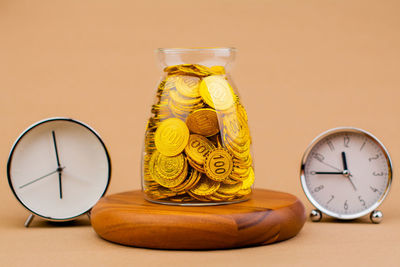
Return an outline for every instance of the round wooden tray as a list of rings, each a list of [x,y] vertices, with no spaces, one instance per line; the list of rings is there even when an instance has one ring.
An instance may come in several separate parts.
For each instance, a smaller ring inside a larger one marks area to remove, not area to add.
[[[298,198],[290,194],[274,191],[255,188],[251,200],[234,204],[214,206],[175,206],[156,204],[145,201],[142,191],[132,191],[112,195],[102,198],[91,211],[91,222],[94,229],[101,237],[109,241],[125,245],[140,247],[166,249],[224,249],[268,244],[288,239],[296,235],[302,228],[306,219],[304,206]]]

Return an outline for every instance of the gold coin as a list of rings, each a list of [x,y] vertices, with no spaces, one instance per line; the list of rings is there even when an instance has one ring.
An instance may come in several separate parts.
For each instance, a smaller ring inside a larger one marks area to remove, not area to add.
[[[205,173],[204,166],[205,165],[202,165],[198,164],[189,157],[188,156],[187,160],[190,166],[199,172],[204,173]]]
[[[150,188],[146,188],[145,191],[146,195],[153,199],[157,200],[161,199],[165,199],[171,197],[177,196],[179,194],[176,192],[174,192],[170,190],[169,189],[158,185],[158,186]]]
[[[178,192],[175,192],[171,190],[168,188],[163,187],[159,187],[158,190],[159,194],[167,197],[172,197],[178,195]],[[184,194],[186,192],[180,192],[180,194]]]
[[[254,171],[252,167],[250,167],[250,172],[248,176],[243,182],[242,187],[243,188],[240,188],[245,190],[251,188],[251,187],[253,184],[255,180],[255,178]]]
[[[172,202],[185,203],[194,201],[194,198],[188,195],[184,195],[182,196],[178,196],[167,199]]]
[[[216,148],[216,149],[210,152],[206,159],[204,166],[205,171],[208,177],[216,181],[222,181],[230,175],[232,171],[233,167],[233,160],[231,155],[225,149],[221,148]]]
[[[230,151],[234,152],[238,152],[238,154],[240,154],[249,153],[250,145],[250,139],[248,138],[246,139],[248,140],[243,143],[240,144],[236,143],[233,139],[226,135],[224,137],[224,145],[228,147]]]
[[[175,103],[176,104],[185,107],[186,105],[189,109],[193,107],[192,106],[199,104],[201,102],[201,98],[188,98],[181,95],[175,90],[171,90],[170,93],[171,101],[172,99]]]
[[[192,98],[196,98],[200,97],[199,90],[200,79],[198,77],[190,76],[178,76],[175,83],[176,85],[176,90],[182,95],[186,97]]]
[[[170,189],[174,191],[188,190],[192,188],[200,179],[201,177],[201,173],[200,173],[194,169],[190,169],[186,178],[181,184],[175,187],[171,188]]]
[[[212,201],[207,197],[209,196],[203,196],[197,195],[191,192],[192,191],[187,191],[188,195],[189,195],[195,199],[196,200],[203,202],[208,202]]]
[[[176,82],[178,77],[174,75],[169,75],[171,76],[167,76],[164,81],[165,81],[164,88],[164,90],[168,90],[176,87]]]
[[[235,102],[233,90],[229,84],[222,76],[216,75],[205,77],[200,84],[200,94],[205,103],[211,107],[217,110],[226,110],[230,108]]]
[[[173,156],[177,155],[183,151],[187,144],[189,139],[189,131],[185,123],[181,120],[177,118],[170,118],[161,122],[155,133],[155,143],[157,150],[161,153],[166,156]]]
[[[210,69],[213,73],[219,75],[217,74],[221,75],[225,74],[225,68],[222,66],[214,65],[216,66],[212,66]]]
[[[221,147],[221,138],[219,134],[216,134],[216,135],[208,137],[208,139],[215,145],[213,146],[220,147]]]
[[[246,196],[250,194],[252,191],[252,189],[250,188],[248,189],[242,189],[240,190],[235,194],[239,197]]]
[[[247,112],[246,111],[244,107],[244,106],[239,103],[237,105],[237,111],[243,119],[247,122],[248,120]]]
[[[158,125],[159,121],[158,123],[158,120],[153,117],[150,117],[147,123],[146,127],[146,131],[152,131],[156,129]]]
[[[242,161],[245,161],[246,162],[251,155],[250,152],[250,150],[245,151],[247,152],[240,153],[234,150],[232,150],[229,146],[225,146],[228,148],[229,152],[231,152],[235,159]],[[242,165],[237,165],[240,166]]]
[[[175,65],[164,68],[164,71],[168,73],[168,75],[173,75],[177,74],[183,75],[181,74],[188,75],[192,75],[196,76],[203,77],[211,75],[220,75],[225,74],[225,68],[222,66],[217,66],[207,67],[203,65],[195,64],[181,64],[179,65]]]
[[[222,183],[227,184],[234,185],[232,184],[237,184],[238,182],[238,181],[233,179],[229,177],[225,178],[222,182]]]
[[[192,173],[190,182],[188,182],[185,186],[184,190],[189,190],[195,186],[200,180],[203,174],[194,169],[192,169]]]
[[[223,121],[224,128],[223,129],[224,133],[230,137],[234,142],[240,145],[242,145],[249,141],[250,137],[249,129],[248,128],[247,123],[240,115],[236,113],[233,113],[226,116],[224,116]]]
[[[173,156],[169,157],[163,155],[157,151],[153,154],[152,159],[155,158],[154,163],[151,160],[151,162],[156,169],[158,175],[165,179],[174,179],[179,176],[182,172],[184,168],[185,161],[185,157],[181,154],[176,155],[178,156]]]
[[[252,166],[253,161],[250,153],[249,152],[249,156],[245,159],[234,158],[234,166],[248,168]]]
[[[226,200],[221,198],[220,198],[215,195],[216,194],[218,193],[216,192],[212,195],[207,196],[207,200],[208,199],[215,202],[222,202]]]
[[[183,171],[182,169],[177,177],[170,179],[168,177],[168,179],[160,175],[159,169],[158,166],[154,166],[154,164],[150,163],[150,171],[153,178],[157,183],[164,187],[169,188],[176,187],[184,181],[187,175],[188,165],[186,161],[186,159],[184,165]]]
[[[207,67],[201,65],[195,64],[191,64],[193,65],[187,66],[182,65],[178,66],[178,70],[184,73],[190,74],[201,77],[207,76],[211,74],[210,69]]]
[[[198,182],[189,192],[199,196],[205,196],[210,195],[217,191],[220,185],[220,183],[210,179],[205,175],[202,175],[202,176]]]
[[[188,66],[179,65],[176,70],[171,71],[167,74],[172,75],[181,75],[203,77],[210,75],[208,74],[198,70],[198,69],[193,66],[193,65],[188,67]]]
[[[200,135],[195,134],[191,134],[187,145],[185,148],[185,152],[188,157],[199,165],[203,165],[205,161],[207,155],[215,148],[213,144],[206,138]]]
[[[218,133],[219,131],[219,126],[217,114],[213,109],[206,108],[204,109],[199,109],[195,111],[192,112],[188,117],[186,121],[186,123],[190,131],[194,133],[202,135],[207,137],[212,136]]]
[[[217,192],[214,193],[213,196],[214,197],[217,199],[219,199],[219,201],[226,201],[232,199],[233,199],[233,195],[226,195],[221,193],[217,191]]]
[[[175,71],[179,69],[179,67],[189,67],[193,65],[191,64],[183,64],[179,65],[175,65],[169,66],[165,68],[164,67],[164,72],[170,73],[171,72]]]
[[[145,144],[147,144],[147,145],[151,143],[154,143],[154,132],[152,131],[147,130],[145,134]]]
[[[230,178],[233,180],[239,181],[243,181],[246,180],[251,173],[251,169],[249,168],[245,169],[234,167],[232,172],[229,177]]]
[[[194,64],[193,67],[194,68],[196,73],[198,72],[202,75],[206,76],[214,74],[216,74],[212,69],[206,66],[197,64]]]
[[[217,191],[219,193],[226,195],[233,195],[237,193],[238,191],[242,189],[242,182],[238,182],[235,184],[226,184],[222,183]]]

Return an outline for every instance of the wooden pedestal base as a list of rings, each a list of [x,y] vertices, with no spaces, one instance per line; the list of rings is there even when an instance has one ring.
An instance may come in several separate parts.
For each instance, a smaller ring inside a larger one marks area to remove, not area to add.
[[[233,248],[268,244],[288,239],[296,235],[301,229],[306,219],[304,206],[299,199],[292,195],[285,193],[255,188],[251,200],[240,203],[226,205],[197,207],[189,206],[175,206],[156,204],[145,201],[142,191],[131,191],[108,196],[100,200],[92,210],[91,220],[94,230],[103,238],[109,241],[125,245],[140,247],[166,249],[218,249]]]

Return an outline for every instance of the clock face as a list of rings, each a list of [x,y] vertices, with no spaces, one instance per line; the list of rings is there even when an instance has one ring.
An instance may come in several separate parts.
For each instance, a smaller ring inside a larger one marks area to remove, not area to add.
[[[92,129],[82,123],[71,119],[57,118],[40,122],[26,130],[16,142],[11,152],[8,164],[8,177],[10,186],[18,200],[29,210],[33,213],[50,220],[67,220],[78,216],[90,210],[102,196],[108,187],[111,169],[108,152],[100,138]]]
[[[391,183],[392,173],[390,158],[386,150],[380,142],[374,137],[368,133],[361,130],[350,128],[341,128],[339,129],[334,129],[325,133],[313,142],[306,153],[303,159],[301,180],[304,191],[312,204],[326,214],[342,219],[353,219],[364,215],[372,211],[381,203],[388,192]]]

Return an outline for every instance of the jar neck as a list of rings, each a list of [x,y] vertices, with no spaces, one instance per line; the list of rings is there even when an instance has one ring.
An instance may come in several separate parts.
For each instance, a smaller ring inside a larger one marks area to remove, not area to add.
[[[227,72],[230,70],[233,64],[235,58],[236,50],[235,48],[161,48],[157,50],[157,54],[160,66],[163,69],[169,66],[184,64],[197,64],[209,67],[216,66],[223,66]]]

